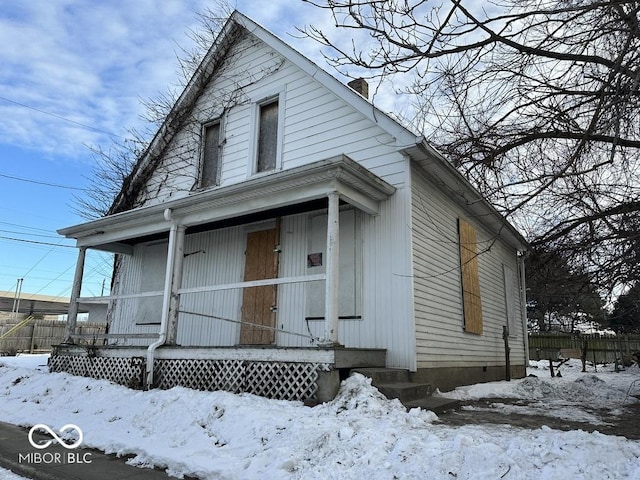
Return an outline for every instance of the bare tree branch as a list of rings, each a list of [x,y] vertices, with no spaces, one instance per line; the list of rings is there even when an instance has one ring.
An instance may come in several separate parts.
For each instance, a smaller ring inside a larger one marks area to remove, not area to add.
[[[336,26],[353,32],[354,40],[348,46],[333,39],[330,34],[310,25],[301,31],[334,51],[328,60],[343,74],[351,67],[370,70],[372,76],[390,80],[411,75],[412,84],[398,93],[410,96],[415,108],[413,129],[424,132],[425,136],[537,245],[559,248],[569,261],[581,266],[605,289],[637,280],[640,275],[633,262],[638,262],[640,213],[636,207],[640,201],[640,0],[500,0],[484,4],[468,0],[389,0],[304,0],[331,12]]]

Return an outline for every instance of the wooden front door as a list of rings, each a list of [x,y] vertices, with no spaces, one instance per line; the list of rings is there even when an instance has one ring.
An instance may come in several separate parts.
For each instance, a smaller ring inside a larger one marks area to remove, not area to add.
[[[275,330],[259,328],[248,324],[255,324],[270,327],[275,327],[275,309],[277,298],[277,286],[273,285],[244,288],[243,292],[242,315],[242,322],[240,336],[240,344],[251,345],[266,345],[275,343]],[[278,228],[267,230],[247,233],[247,245],[245,255],[245,268],[244,281],[249,281],[276,278],[278,273],[278,254],[276,250],[279,241]]]

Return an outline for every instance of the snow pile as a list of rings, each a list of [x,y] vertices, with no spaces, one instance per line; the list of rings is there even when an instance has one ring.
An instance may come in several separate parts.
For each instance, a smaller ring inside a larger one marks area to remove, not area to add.
[[[407,412],[398,401],[386,399],[360,374],[343,381],[339,395],[334,401],[310,409],[300,403],[271,400],[246,394],[236,395],[224,392],[200,392],[182,388],[144,392],[131,390],[108,382],[5,365],[0,361],[0,420],[24,426],[42,423],[58,428],[67,423],[77,424],[84,432],[84,445],[120,455],[133,455],[132,464],[140,466],[160,466],[178,478],[185,475],[203,479],[394,479],[437,479],[640,478],[640,442],[583,431],[560,432],[549,429],[525,430],[496,425],[451,427],[437,423],[435,414],[415,409]],[[522,382],[510,382],[509,390],[515,395],[528,395],[529,384],[518,387]],[[607,389],[598,382],[587,380],[596,389]],[[508,390],[496,381],[494,390]],[[535,392],[544,390],[538,385],[532,384]]]
[[[588,398],[592,406],[600,408],[609,408],[624,401],[624,392],[619,391],[615,385],[609,388],[604,380],[592,374],[584,374],[586,375],[571,381],[556,381],[552,379],[546,380],[536,377],[528,377],[520,381],[514,389],[514,395],[519,398],[527,398],[533,400],[555,401],[556,400],[584,402]],[[632,396],[630,402],[638,402]]]
[[[626,371],[614,374],[612,367],[599,366],[600,372],[590,371],[582,374],[580,362],[572,359],[568,364],[563,365],[562,377],[551,378],[547,367],[532,362],[532,367],[528,369],[529,376],[519,380],[492,382],[460,387],[451,392],[438,393],[443,396],[463,400],[475,400],[483,398],[504,398],[536,400],[565,400],[582,402],[587,398],[591,405],[600,408],[606,408],[625,403],[634,403],[639,401],[633,397],[627,397],[628,388],[637,380],[640,384],[640,369],[636,366],[630,368]]]

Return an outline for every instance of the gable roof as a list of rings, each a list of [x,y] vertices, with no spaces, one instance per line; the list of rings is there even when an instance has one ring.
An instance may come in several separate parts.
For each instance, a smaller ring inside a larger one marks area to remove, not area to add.
[[[416,135],[363,97],[266,29],[236,10],[231,15],[202,61],[131,173],[125,181],[108,214],[119,213],[130,208],[129,202],[138,191],[137,186],[144,182],[152,172],[154,165],[179,129],[186,112],[190,112],[202,90],[216,73],[229,49],[243,30],[259,39],[314,80],[320,83],[347,104],[391,135],[395,140],[397,148],[416,162],[435,179],[437,184],[447,192],[451,198],[496,233],[506,238],[509,243],[520,249],[526,249],[527,242],[517,231],[443,156],[427,143],[424,137]]]

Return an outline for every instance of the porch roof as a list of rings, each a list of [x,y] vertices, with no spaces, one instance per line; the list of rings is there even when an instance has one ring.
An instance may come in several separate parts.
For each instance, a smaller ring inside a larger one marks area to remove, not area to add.
[[[173,222],[190,227],[298,204],[324,198],[330,193],[337,192],[341,199],[370,214],[378,214],[379,202],[395,192],[395,188],[345,155],[335,157],[294,168],[254,177],[243,182],[217,188],[191,192],[187,196],[157,204],[138,208],[59,230],[58,234],[77,239],[77,247],[88,247],[120,253],[131,253],[130,240],[167,232]],[[166,209],[170,209],[170,218],[165,216]]]

